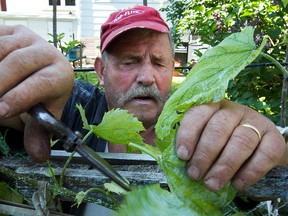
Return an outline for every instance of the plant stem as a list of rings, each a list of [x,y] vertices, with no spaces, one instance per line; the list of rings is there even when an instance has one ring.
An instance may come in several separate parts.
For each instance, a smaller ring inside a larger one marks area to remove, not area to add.
[[[109,192],[107,192],[104,190],[100,188],[91,188],[85,192],[87,194],[93,191],[96,191],[102,193],[108,197],[113,202],[116,207],[119,207],[119,204],[117,200],[112,196],[111,195]]]
[[[287,75],[284,74],[283,77],[282,87],[281,102],[281,118],[280,116],[281,127],[285,127],[286,125],[286,106],[287,90],[287,85],[288,79]]]
[[[5,175],[14,179],[19,180],[34,187],[38,187],[38,181],[34,179],[28,178],[24,178],[19,174],[18,174],[14,171],[5,167],[0,167],[0,173],[4,174]]]
[[[261,52],[260,55],[264,57],[276,65],[276,67],[278,67],[283,74],[283,79],[281,101],[281,120],[280,118],[281,123],[281,127],[285,127],[286,125],[286,102],[287,94],[288,78],[288,74],[287,65],[285,69],[276,59],[275,59],[271,56],[267,54]],[[286,63],[288,60],[288,44],[286,44]]]
[[[34,188],[38,188],[38,180],[29,178],[30,177],[24,177],[20,174],[16,173],[15,171],[5,167],[0,167],[0,173],[5,176],[9,177],[22,182]],[[75,198],[78,193],[70,190],[62,186],[50,184],[48,184],[48,189],[53,192],[53,196],[60,196],[66,200],[75,200]],[[85,196],[85,202],[96,203],[98,204],[112,209],[111,203],[99,200],[99,198],[93,198],[90,196]],[[112,202],[114,203],[114,198],[111,198]]]
[[[261,56],[267,59],[273,63],[274,63],[276,67],[278,67],[283,74],[287,76],[288,76],[288,71],[275,59],[271,56],[262,52],[261,51],[260,56]]]
[[[58,182],[55,176],[55,174],[52,168],[49,160],[47,160],[47,164],[51,175],[50,175],[55,185],[59,186]]]
[[[282,93],[281,98],[281,125],[282,127],[286,127],[286,105],[287,92],[288,80],[288,76],[284,74],[283,79]],[[286,38],[286,56],[285,61],[287,64],[288,60],[288,43]],[[288,65],[286,65],[285,69],[288,70]],[[286,37],[288,36],[287,34]]]
[[[155,154],[144,146],[130,142],[128,145],[129,146],[133,147],[141,151],[142,152],[144,152],[152,157],[158,162],[159,162],[159,156]]]
[[[73,157],[76,152],[75,151],[71,153],[69,157],[66,161],[63,168],[61,173],[60,176],[59,185],[61,185],[62,187],[63,184],[65,171],[67,170],[69,164]]]
[[[84,142],[93,132],[92,128],[84,137],[82,140]]]

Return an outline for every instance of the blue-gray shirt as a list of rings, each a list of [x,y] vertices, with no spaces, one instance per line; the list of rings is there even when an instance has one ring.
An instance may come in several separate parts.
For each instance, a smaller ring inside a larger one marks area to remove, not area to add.
[[[76,109],[76,104],[81,104],[85,111],[87,120],[89,124],[98,125],[102,120],[104,113],[108,111],[106,100],[104,94],[95,86],[93,84],[77,80],[76,79],[72,95],[67,102],[64,109],[63,115],[61,119],[68,127],[74,131],[79,131],[83,136],[89,131],[83,129],[83,125],[80,114],[77,108]],[[84,142],[93,149],[98,152],[104,152],[106,144],[106,141],[97,137],[96,135],[92,135]]]

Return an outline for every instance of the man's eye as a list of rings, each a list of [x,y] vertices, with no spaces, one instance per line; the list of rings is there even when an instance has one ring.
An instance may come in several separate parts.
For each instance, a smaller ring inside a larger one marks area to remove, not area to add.
[[[137,61],[131,60],[127,60],[129,61],[122,61],[119,66],[123,69],[128,70],[126,69],[131,69],[135,67],[137,67]]]
[[[128,60],[126,60],[122,61],[122,65],[128,65],[126,66],[132,65],[137,63],[137,60],[133,60],[132,58],[132,60],[130,59]]]
[[[135,62],[129,61],[125,62],[122,63],[125,65],[130,65],[134,63]]]
[[[154,64],[160,67],[164,67],[165,65],[161,62],[157,62]]]

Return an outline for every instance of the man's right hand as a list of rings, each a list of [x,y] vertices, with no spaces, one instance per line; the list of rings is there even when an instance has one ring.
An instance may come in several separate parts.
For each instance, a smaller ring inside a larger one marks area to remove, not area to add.
[[[0,26],[0,112],[0,125],[12,127],[19,129],[20,115],[25,124],[24,144],[27,151],[35,161],[44,161],[50,156],[50,149],[49,136],[46,131],[31,119],[24,114],[27,110],[37,103],[41,103],[51,112],[57,117],[60,118],[65,104],[69,97],[72,90],[74,77],[72,67],[63,54],[42,38],[24,26]]]

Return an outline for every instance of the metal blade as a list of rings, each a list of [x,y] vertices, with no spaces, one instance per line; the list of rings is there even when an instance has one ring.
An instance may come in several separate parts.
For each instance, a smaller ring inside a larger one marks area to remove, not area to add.
[[[84,145],[78,145],[75,147],[75,151],[76,151],[82,156],[89,161],[100,171],[109,178],[116,182],[117,184],[123,188],[128,191],[131,191],[131,189],[126,180],[122,178],[120,174],[106,161],[102,158],[94,151],[89,147],[87,145],[83,144]]]
[[[64,123],[54,117],[54,115],[52,114],[47,110],[40,104],[36,104],[36,105],[26,112],[31,116],[38,122],[42,125],[50,132],[57,136],[57,138],[62,139],[66,139],[67,135],[75,133],[74,132],[64,124]],[[75,137],[77,137],[76,134]]]

